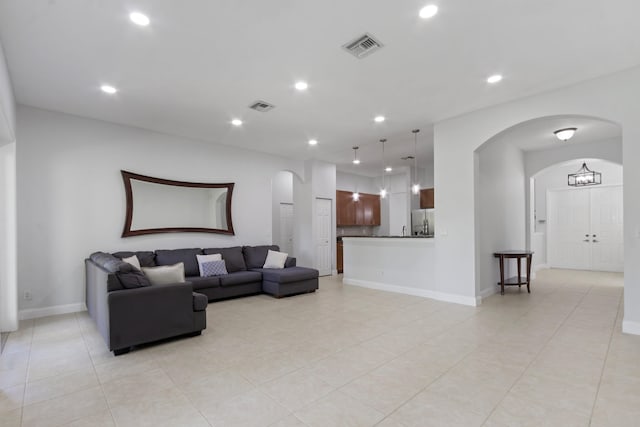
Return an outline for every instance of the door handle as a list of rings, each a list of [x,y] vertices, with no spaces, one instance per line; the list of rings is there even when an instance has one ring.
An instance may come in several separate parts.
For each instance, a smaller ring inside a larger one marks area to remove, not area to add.
[[[589,237],[589,234],[585,234],[585,237]]]
[[[594,243],[597,243],[599,241],[595,239],[591,241]]]
[[[583,242],[589,242],[589,239],[584,239]]]

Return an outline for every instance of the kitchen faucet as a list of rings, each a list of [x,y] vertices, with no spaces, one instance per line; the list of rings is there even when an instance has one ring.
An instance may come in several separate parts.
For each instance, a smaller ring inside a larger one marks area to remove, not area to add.
[[[405,234],[406,225],[403,225],[402,230],[402,235],[404,238]]]

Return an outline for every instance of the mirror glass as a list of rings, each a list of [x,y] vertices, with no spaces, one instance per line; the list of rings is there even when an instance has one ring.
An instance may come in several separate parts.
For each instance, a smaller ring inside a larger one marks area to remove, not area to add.
[[[228,234],[234,234],[231,219],[231,199],[234,183],[216,184],[197,183],[160,179],[122,171],[127,199],[127,209],[123,237],[136,235],[169,232],[206,232]]]

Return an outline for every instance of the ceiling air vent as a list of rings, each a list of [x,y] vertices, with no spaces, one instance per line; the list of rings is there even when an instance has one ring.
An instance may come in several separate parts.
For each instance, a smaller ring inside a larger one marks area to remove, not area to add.
[[[376,40],[374,37],[367,33],[350,42],[342,46],[345,49],[353,55],[358,58],[363,58],[368,55],[383,47],[383,44]]]
[[[272,104],[270,104],[264,101],[256,101],[250,105],[249,104],[249,108],[253,109],[260,112],[266,112],[276,107]]]
[[[411,155],[405,157],[401,157],[401,160],[413,160],[415,157]]]

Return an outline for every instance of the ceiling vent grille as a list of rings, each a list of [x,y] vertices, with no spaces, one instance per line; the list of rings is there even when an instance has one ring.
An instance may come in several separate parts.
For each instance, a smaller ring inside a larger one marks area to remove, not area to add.
[[[378,50],[383,47],[383,44],[377,40],[371,35],[367,33],[350,42],[342,46],[343,48],[356,57],[360,59],[365,57]]]
[[[405,157],[401,157],[401,160],[411,160],[415,159],[415,157],[411,155]]]
[[[249,108],[253,109],[260,112],[266,112],[276,107],[272,104],[268,103],[264,101],[260,101],[256,101],[250,105],[249,104]]]

